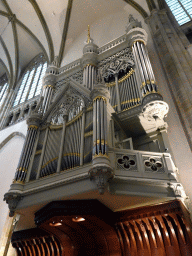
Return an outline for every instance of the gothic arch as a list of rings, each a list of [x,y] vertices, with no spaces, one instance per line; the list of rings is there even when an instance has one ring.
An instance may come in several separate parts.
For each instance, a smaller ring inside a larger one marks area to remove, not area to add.
[[[25,135],[23,133],[19,132],[14,132],[12,133],[5,139],[0,143],[0,150],[12,139],[16,136],[18,136],[24,139],[25,139]]]

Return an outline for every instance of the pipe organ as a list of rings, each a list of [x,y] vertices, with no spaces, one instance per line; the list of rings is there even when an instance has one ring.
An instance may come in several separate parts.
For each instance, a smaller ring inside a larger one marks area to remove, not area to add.
[[[56,89],[56,77],[59,72],[55,61],[48,68],[44,80],[44,84],[42,92],[42,101],[36,110],[37,119],[32,113],[33,120],[39,121],[40,115],[47,117],[43,122],[39,122],[40,127],[35,125],[30,125],[16,173],[14,182],[24,182],[27,176],[27,181],[38,179],[90,163],[97,156],[107,157],[108,147],[108,128],[112,113],[108,106],[109,103],[117,114],[141,106],[144,98],[151,93],[157,93],[157,86],[146,48],[146,32],[138,25],[139,29],[135,28],[136,21],[134,19],[133,26],[128,28],[126,36],[130,47],[124,49],[99,62],[98,46],[93,43],[89,33],[87,43],[83,50],[83,56],[81,61],[83,72],[83,84],[78,86],[76,91],[68,86],[68,82],[64,83],[63,87],[66,88],[62,93]],[[54,109],[50,110],[52,105],[55,105]],[[148,107],[142,108],[147,111]],[[27,174],[28,168],[30,173]]]
[[[17,193],[17,202],[13,205],[14,198],[13,194],[23,186],[57,179],[57,185],[66,183],[76,175],[73,180],[87,179],[92,182],[96,183],[99,193],[103,194],[111,181],[122,174],[126,176],[125,183],[129,178],[129,174],[134,179],[138,177],[152,180],[155,176],[153,172],[157,171],[158,175],[164,175],[163,193],[175,194],[165,186],[170,183],[171,171],[165,168],[168,157],[157,155],[152,157],[148,156],[154,151],[153,143],[158,144],[151,139],[150,151],[145,152],[145,155],[127,147],[127,142],[133,140],[133,145],[139,147],[138,139],[153,130],[153,136],[160,137],[159,130],[166,125],[163,119],[168,111],[168,105],[162,100],[162,96],[158,93],[155,79],[146,48],[146,32],[140,27],[135,26],[135,20],[134,25],[128,29],[122,40],[118,39],[118,45],[113,42],[103,48],[98,49],[90,37],[83,50],[83,55],[81,59],[69,65],[63,69],[59,69],[55,62],[48,66],[43,82],[42,97],[35,109],[32,109],[28,120],[29,128],[14,180],[10,190],[5,196],[5,201],[10,202],[11,216],[13,215],[21,196]],[[164,143],[162,138],[160,155],[164,153]],[[63,182],[59,177],[67,175],[67,179]],[[92,183],[87,187],[95,187]],[[121,149],[126,151],[117,153]],[[120,227],[119,232],[123,232]]]

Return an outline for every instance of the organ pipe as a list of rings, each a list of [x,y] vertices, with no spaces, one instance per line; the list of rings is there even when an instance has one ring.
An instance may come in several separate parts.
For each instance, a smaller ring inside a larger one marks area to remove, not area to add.
[[[66,124],[68,116],[69,115],[64,115],[63,120],[63,126],[62,133],[61,142],[59,154],[57,169],[57,172],[60,172],[61,166],[62,157],[63,153],[63,149],[65,134],[66,128]]]
[[[107,155],[107,130],[106,132],[107,126],[107,101],[105,97],[101,96],[97,96],[94,100],[93,106],[93,140],[94,144],[93,149],[93,158],[94,156],[103,155]],[[94,121],[95,118],[96,121]]]
[[[141,82],[142,96],[144,96],[148,94],[149,93],[153,93],[157,92],[157,87],[155,83],[155,79],[151,64],[149,59],[146,47],[143,40],[138,40],[133,43],[132,48],[133,53],[135,60],[138,76],[138,81]]]
[[[36,139],[38,128],[38,126],[34,125],[30,125],[28,128],[26,139],[24,144],[22,152],[18,165],[15,175],[14,182],[25,182],[26,177],[29,165],[29,163],[32,153]]]
[[[115,74],[115,78],[116,86],[115,84],[116,89],[117,101],[117,109],[119,113],[121,111],[120,96],[119,92],[118,79],[118,74]]]
[[[96,74],[96,67],[92,65],[89,64],[85,66],[83,70],[83,82],[84,86],[90,90],[92,90],[95,82]]]
[[[85,108],[83,108],[82,122],[81,127],[81,140],[80,155],[80,166],[84,165],[83,164],[84,154],[83,156],[84,148],[84,140],[85,126]]]

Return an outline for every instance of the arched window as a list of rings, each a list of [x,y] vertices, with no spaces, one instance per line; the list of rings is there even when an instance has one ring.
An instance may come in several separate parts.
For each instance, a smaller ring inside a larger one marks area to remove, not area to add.
[[[7,80],[2,79],[2,81],[0,83],[0,106],[1,106],[5,98],[7,89],[8,89],[8,85]]]
[[[179,25],[182,25],[192,20],[192,0],[166,0],[166,2],[176,19]]]
[[[43,63],[34,63],[34,65],[32,65],[32,68],[26,71],[22,78],[22,81],[19,88],[15,99],[13,105],[13,107],[26,101],[40,94],[41,89],[42,85],[42,79],[45,74],[47,67],[47,62]]]

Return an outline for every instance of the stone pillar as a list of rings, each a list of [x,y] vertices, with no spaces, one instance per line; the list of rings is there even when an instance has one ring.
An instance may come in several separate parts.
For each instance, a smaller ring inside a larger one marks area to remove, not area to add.
[[[93,100],[93,158],[92,162],[93,168],[89,171],[90,179],[96,182],[98,189],[100,194],[103,194],[108,181],[113,177],[113,172],[111,166],[110,168],[110,163],[108,155],[108,148],[107,137],[109,121],[107,115],[107,106],[109,103],[109,92],[103,81],[100,80],[94,87],[93,92],[92,90],[91,96]]]
[[[172,95],[182,124],[191,149],[192,149],[192,107],[191,109],[192,101],[192,92],[191,88],[192,84],[192,64],[191,57],[187,49],[189,43],[186,37],[177,24],[176,21],[171,20],[173,16],[168,14],[167,10],[163,9],[164,6],[160,4],[159,6],[161,10],[153,10],[150,16],[146,19],[146,23],[148,24],[158,53],[167,78],[168,86],[170,90]]]

